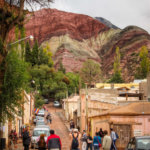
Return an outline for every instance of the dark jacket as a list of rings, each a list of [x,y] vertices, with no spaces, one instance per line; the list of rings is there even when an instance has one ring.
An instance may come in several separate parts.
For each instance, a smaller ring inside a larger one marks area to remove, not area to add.
[[[29,132],[28,131],[24,131],[23,136],[23,145],[30,145],[30,139]]]
[[[47,145],[48,149],[52,149],[59,148],[57,149],[61,150],[61,142],[60,137],[54,134],[53,134],[49,136],[47,140]]]

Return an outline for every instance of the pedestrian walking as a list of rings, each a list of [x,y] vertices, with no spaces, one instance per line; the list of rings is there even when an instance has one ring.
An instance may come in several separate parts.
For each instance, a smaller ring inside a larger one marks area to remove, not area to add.
[[[50,114],[49,111],[46,117],[47,123],[49,122],[49,118]]]
[[[24,150],[29,150],[30,140],[31,139],[29,133],[29,127],[27,125],[23,134],[23,142]]]
[[[85,130],[83,130],[82,137],[81,141],[82,139],[82,150],[86,150],[87,148],[87,134]]]
[[[101,137],[100,137],[98,132],[96,132],[96,134],[93,139],[93,142],[94,150],[100,150],[101,145],[102,147]]]
[[[114,150],[112,149],[117,150],[116,146],[116,142],[117,138],[115,131],[114,132],[113,128],[110,129],[111,133],[111,140],[112,138],[111,150]]]
[[[89,135],[91,134],[88,134],[87,139],[87,150],[90,148],[90,150],[92,150],[93,144],[93,140],[91,136]]]
[[[102,128],[100,128],[99,135],[102,139],[104,135],[103,129],[102,131]]]
[[[70,129],[74,129],[75,128],[74,121],[72,119],[70,122]]]
[[[48,118],[50,125],[52,122],[52,118],[51,113]]]
[[[71,141],[72,141],[70,150],[79,150],[79,148],[80,142],[79,142],[81,138],[81,136],[78,130],[79,129],[72,129],[74,130],[70,133]]]
[[[44,137],[46,135],[42,134],[41,133],[40,138],[38,142],[38,149],[41,150],[46,150],[46,143]]]
[[[55,134],[54,130],[50,130],[50,135],[47,140],[47,144],[48,150],[61,150],[61,141],[59,136]]]
[[[106,130],[105,129],[104,134],[103,143],[102,144],[103,150],[110,150],[112,141],[110,136],[108,135],[108,131]]]

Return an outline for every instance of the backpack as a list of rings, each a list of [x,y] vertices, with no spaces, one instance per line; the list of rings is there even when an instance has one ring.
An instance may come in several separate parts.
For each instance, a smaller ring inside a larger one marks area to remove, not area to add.
[[[74,135],[71,136],[73,136],[72,145],[72,149],[77,149],[79,145],[78,138],[78,134],[77,137],[74,137]]]
[[[116,133],[115,133],[117,140],[119,137],[117,133]]]

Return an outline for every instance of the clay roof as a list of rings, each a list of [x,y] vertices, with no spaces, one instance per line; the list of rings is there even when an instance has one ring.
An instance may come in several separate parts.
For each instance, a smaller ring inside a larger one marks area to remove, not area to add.
[[[118,116],[122,115],[120,116],[125,115],[123,116],[132,115],[150,115],[150,102],[134,102],[136,103],[131,103],[127,105],[123,106],[118,106],[113,109],[106,111],[96,116],[92,116],[95,117],[106,115],[118,115]]]

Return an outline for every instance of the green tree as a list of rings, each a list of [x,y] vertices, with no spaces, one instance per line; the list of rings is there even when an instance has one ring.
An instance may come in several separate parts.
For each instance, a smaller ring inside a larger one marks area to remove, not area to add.
[[[3,122],[7,117],[10,118],[11,118],[20,111],[22,110],[21,103],[22,105],[21,98],[22,91],[26,86],[27,81],[28,83],[28,77],[29,77],[26,67],[27,69],[27,64],[20,59],[18,55],[15,51],[10,51],[6,59],[6,65],[4,77],[4,80],[1,94],[0,95],[0,112],[1,116],[0,118],[0,122]]]
[[[59,65],[58,71],[62,71],[65,75],[66,71],[66,70],[63,65],[61,61],[60,60]]]
[[[8,39],[8,35],[13,28],[17,25],[22,25],[27,11],[24,11],[24,5],[28,3],[30,7],[31,6],[34,5],[34,7],[36,2],[42,6],[43,6],[48,3],[50,3],[53,1],[51,0],[29,0],[31,1],[25,0],[17,0],[19,1],[13,0],[9,0],[11,1],[2,1],[0,8],[0,102],[1,100],[0,107],[0,121],[2,121],[5,116],[8,115],[8,116],[11,115],[12,117],[11,112],[12,108],[13,108],[17,107],[18,103],[12,98],[14,97],[8,97],[11,98],[7,100],[7,97],[5,98],[4,99],[5,95],[9,95],[10,90],[6,91],[6,75],[8,70],[7,70],[9,65],[6,59],[8,58],[7,56],[9,55],[7,43]],[[13,94],[15,93],[16,97],[20,95],[20,90],[14,90],[18,88],[17,87],[15,88],[12,83],[8,86],[13,86],[9,88],[16,92],[12,92]],[[9,71],[13,70],[11,73],[16,75],[12,67]],[[16,83],[17,81],[19,85],[21,85],[19,80],[16,78]],[[14,100],[14,102],[12,102],[12,105],[8,102]],[[23,73],[22,75],[25,73],[18,70],[19,72],[17,73]],[[13,63],[17,65],[19,65],[18,66],[20,70],[19,64],[17,63]],[[19,61],[16,57],[16,62],[19,62]],[[20,66],[22,64],[20,61]],[[18,77],[20,77],[21,75],[19,76],[15,76]],[[8,61],[11,63],[13,62]],[[11,77],[12,76],[8,77],[11,78]]]
[[[31,62],[32,58],[32,55],[30,47],[29,42],[27,42],[25,48],[25,61],[27,62]]]
[[[38,64],[39,63],[38,59],[39,55],[39,49],[38,42],[36,40],[33,46],[32,53],[32,61],[31,59],[32,63],[33,66]]]
[[[123,83],[124,82],[121,75],[120,62],[120,54],[119,47],[117,47],[116,50],[116,56],[114,58],[114,63],[113,67],[114,69],[114,73],[112,77],[108,82],[111,83]]]
[[[148,50],[146,46],[143,46],[141,49],[139,56],[140,58],[140,67],[137,68],[137,72],[135,76],[135,77],[139,79],[143,79],[146,78],[148,73],[149,73],[150,69],[150,61],[148,53]]]
[[[39,61],[38,59],[38,65],[46,64],[50,67],[54,66],[53,65],[52,54],[53,53],[49,52],[50,48],[48,45],[44,48],[39,48],[39,55],[38,53],[39,59],[38,57]]]
[[[81,83],[79,83],[81,79],[80,78],[79,74],[71,73],[73,72],[70,72],[66,73],[66,76],[69,80],[69,84],[67,84],[68,91],[68,95],[70,95],[74,93],[76,94],[79,93],[79,84]]]
[[[101,72],[100,65],[96,63],[92,60],[88,60],[83,64],[83,68],[82,66],[80,74],[83,81],[89,85],[87,86],[92,86],[92,84],[100,81],[101,77]]]

